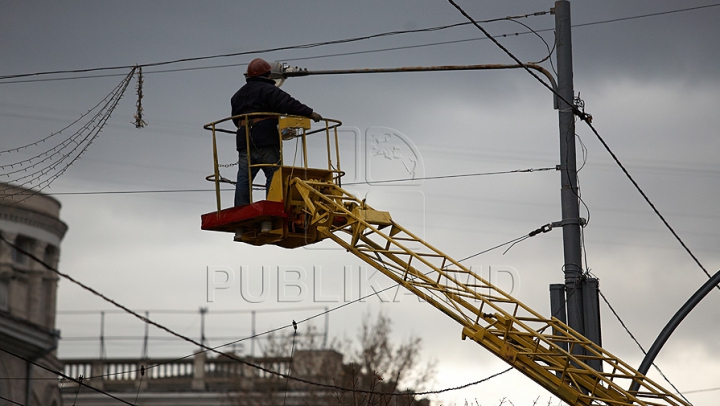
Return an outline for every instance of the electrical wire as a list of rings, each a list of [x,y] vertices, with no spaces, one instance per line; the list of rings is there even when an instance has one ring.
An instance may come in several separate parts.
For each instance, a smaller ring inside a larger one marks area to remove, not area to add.
[[[703,9],[711,8],[720,6],[720,2],[712,4],[665,11],[650,13],[639,15],[626,17],[622,17],[611,19],[594,22],[583,23],[575,25],[572,25],[572,27],[583,27],[595,25],[611,23],[623,21],[628,21],[632,20],[659,16],[666,15],[683,12],[692,11]]]
[[[33,254],[10,242],[0,233],[0,240],[15,249],[32,259],[50,271],[66,279],[92,294],[148,324],[158,328],[174,336],[197,346],[206,351],[212,351],[218,355],[231,359],[237,362],[259,370],[271,375],[293,380],[302,383],[323,388],[346,391],[357,393],[374,394],[380,393],[369,390],[344,388],[336,385],[320,383],[282,373],[253,363],[238,357],[233,354],[224,353],[220,352],[215,349],[188,337],[174,331],[132,310],[68,275],[54,268]],[[426,395],[440,393],[455,389],[452,388],[435,391],[381,393],[388,396]],[[76,380],[64,374],[58,372],[59,375],[99,392],[101,391],[91,386],[82,383],[82,380]],[[508,371],[504,371],[494,375],[466,385],[467,386],[480,383],[499,375]],[[127,404],[133,404],[108,394],[110,396]],[[349,303],[336,307],[336,309],[348,304]],[[9,352],[7,350],[0,348],[1,351]],[[457,387],[459,389],[463,387]]]
[[[499,175],[517,173],[530,173],[557,170],[557,167],[542,167],[540,168],[531,168],[502,171],[461,174],[442,175],[426,177],[408,178],[403,178],[387,180],[380,180],[369,182],[356,182],[344,183],[344,185],[358,185],[414,181],[431,180],[455,178],[466,177],[482,176]],[[215,192],[215,189],[169,189],[167,190],[148,190],[114,191],[78,192],[62,192],[46,193],[50,196],[75,195],[101,195],[124,194],[141,194],[164,193],[180,193]],[[236,189],[221,189],[221,191],[233,191]]]
[[[536,31],[526,24],[516,20],[510,20],[524,27],[540,39],[545,45],[548,52],[547,56],[536,62],[531,62],[538,65],[545,61],[549,59],[550,61],[551,68],[557,77],[557,72],[552,61],[551,57],[556,47],[557,41],[553,41],[553,45],[552,50],[546,40]]]
[[[462,262],[469,259],[473,258],[491,251],[502,247],[509,244],[515,244],[529,238],[529,234],[528,236],[527,234],[520,237],[511,240],[506,242],[484,250],[471,255],[461,259],[457,262]]]
[[[360,302],[371,297],[400,286],[399,284],[395,284],[335,307],[301,320],[299,322],[278,327],[267,331],[219,345],[208,349],[204,349],[169,361],[148,366],[147,370],[163,365],[179,361],[203,353],[236,344],[248,340],[271,334],[296,325],[304,323],[325,315],[354,303]],[[477,381],[468,383],[457,387],[444,389],[430,392],[414,393],[416,395],[444,393],[448,391],[461,389],[481,383],[494,377],[505,373],[513,368],[509,368],[497,374]],[[136,369],[132,369],[91,377],[89,378],[98,378],[108,376],[121,375],[139,371]],[[501,244],[495,247],[459,260],[461,262],[481,254],[515,241],[516,239],[507,243]],[[84,313],[88,311],[75,311],[72,314]],[[173,311],[169,310],[166,312],[182,312],[186,313],[188,311]],[[537,229],[533,233],[539,233],[541,229]],[[116,311],[120,313],[127,313],[124,311]],[[157,309],[152,312],[159,312]],[[520,238],[525,238],[528,236],[524,236]]]
[[[4,397],[0,395],[0,399],[1,399],[16,405],[25,406],[25,405]]]
[[[292,337],[292,343],[290,357],[290,361],[288,371],[288,377],[292,372],[292,368],[295,345],[297,334],[297,323],[293,319],[292,323],[294,330]],[[285,406],[287,398],[287,391],[289,380],[290,379],[286,378],[285,383],[283,406]]]
[[[591,123],[586,120],[584,120],[589,127],[613,159],[643,198],[660,220],[680,244],[686,252],[709,278],[711,278],[710,274],[691,250],[659,211],[642,189],[613,152]],[[720,291],[720,285],[715,287]]]
[[[626,325],[615,310],[611,305],[603,293],[598,288],[598,293],[626,332],[636,344],[643,354],[647,355],[646,351],[639,342]],[[676,392],[679,395],[686,401],[690,404],[691,403],[675,386],[667,377],[655,363],[652,363],[653,366],[657,371],[663,378]]]
[[[720,390],[720,387],[717,387],[713,388],[699,389],[695,390],[685,391],[685,394],[698,393],[705,392],[716,391]]]
[[[460,7],[454,0],[448,0],[459,12],[469,20],[473,22],[473,25],[485,34],[488,38],[517,63],[521,65],[533,77],[567,105],[577,117],[584,121],[608,152],[616,163],[642,196],[666,227],[704,273],[710,278],[712,278],[708,271],[666,220],[630,174],[592,124],[592,116],[582,111],[573,103],[567,100],[526,66],[524,66],[520,60],[505,47],[501,44]],[[720,291],[720,285],[715,287]],[[720,4],[710,5],[713,6],[720,6]]]
[[[8,75],[0,77],[0,84],[82,79],[121,76],[123,74],[112,74],[43,79],[8,81],[3,80],[19,77],[25,77],[37,75],[84,73],[91,71],[120,69],[132,67],[136,65],[125,65],[113,67],[97,68],[86,70],[71,70],[33,73],[16,75]],[[364,51],[339,53],[300,58],[289,59],[285,61],[295,61],[381,52],[451,44],[489,39],[483,37],[430,43],[417,45],[395,47]],[[666,11],[597,21],[572,25],[573,28],[584,27],[665,15],[715,7],[720,7],[720,3]],[[247,51],[247,53],[227,54],[163,62],[156,64],[137,65],[144,67],[162,65],[181,62],[214,58],[237,56],[248,54],[304,48],[303,44],[266,50]],[[248,63],[239,63],[237,64],[229,64],[209,66],[172,69],[150,71],[145,74],[176,72],[244,66]],[[436,27],[432,27],[414,30],[394,31],[378,34],[370,37],[376,37],[427,31],[427,32],[471,24],[468,22]],[[498,35],[503,37],[517,36],[531,34],[537,35],[541,32],[553,32],[552,28]],[[507,20],[516,22],[516,18],[547,14],[547,12],[538,12],[543,14],[534,13],[521,16],[499,18],[485,21],[490,22]],[[361,40],[365,37],[357,37],[344,40],[350,42]],[[334,41],[329,41],[326,45],[330,45]],[[320,46],[325,43],[316,43]]]
[[[98,103],[85,113],[81,114],[79,118],[60,130],[52,133],[48,136],[40,140],[22,146],[0,151],[0,156],[7,153],[18,152],[38,145],[43,143],[66,130],[76,124],[82,119],[96,109],[102,104],[108,101],[118,88],[117,87]],[[49,152],[55,151],[56,147],[46,152],[35,156],[22,161],[19,161],[12,164],[6,164],[0,165],[0,169],[4,169],[7,167],[13,167],[16,165],[21,165],[25,162],[30,162],[36,158],[44,156]]]
[[[244,310],[208,310],[207,314],[239,314],[262,313],[284,312],[288,309],[278,309],[270,308],[268,309]],[[57,315],[84,315],[100,313],[113,314],[126,314],[125,311],[114,309],[106,310],[100,309],[102,310],[61,310],[57,311]],[[147,310],[141,310],[149,313],[164,314],[199,314],[199,310],[156,309],[149,309]],[[296,311],[313,310],[317,310],[325,307],[321,306],[307,306],[303,307],[293,307],[292,310]]]
[[[585,229],[590,223],[590,208],[578,193],[578,199],[585,209],[586,213],[586,221],[580,228],[580,242],[582,250],[582,259],[585,265],[584,267],[586,276],[590,275],[590,269],[588,265],[587,250],[587,246],[585,242]],[[588,152],[587,148],[579,135],[575,135],[580,144],[582,153],[582,164],[577,170],[576,175],[578,187],[578,191],[579,193],[580,187],[579,172],[585,167],[588,156]]]
[[[169,361],[148,366],[147,370],[163,365],[175,362],[209,351],[214,351],[220,348],[236,344],[240,342],[270,334],[291,327],[296,328],[297,324],[301,324],[329,313],[338,310],[351,304],[360,302],[371,297],[400,286],[398,283],[354,300],[335,307],[301,320],[288,325],[282,326],[257,334],[210,348],[205,347],[203,350],[178,358]],[[549,225],[546,225],[533,231],[527,235],[509,241],[478,253],[459,260],[461,262],[474,257],[511,243],[516,243],[537,234],[550,231]],[[417,395],[439,393],[460,389],[480,383],[495,376],[508,372],[511,368],[488,378],[473,382],[454,388],[448,388],[437,391],[418,393],[414,393]],[[91,377],[95,378],[114,375],[121,375],[139,371],[137,370],[124,370],[124,371]],[[89,312],[95,313],[97,311],[68,311],[64,313],[75,314],[86,314]],[[182,311],[168,310],[165,312],[180,313],[195,313],[195,311]],[[154,310],[153,312],[162,312],[162,310]],[[125,313],[125,310],[116,312]],[[230,312],[236,313],[239,311],[231,311]],[[384,266],[384,261],[380,261]]]
[[[136,405],[116,396],[102,390],[89,385],[82,382],[83,380],[82,376],[77,379],[71,377],[59,371],[54,370],[30,359],[23,356],[15,353],[7,349],[0,346],[0,351],[4,352],[12,356],[20,359],[28,363],[38,367],[52,373],[74,382],[78,384],[78,391],[81,386],[86,387],[94,391],[118,401],[128,405],[135,406]],[[1,240],[5,241],[3,237],[0,236]]]
[[[391,51],[415,49],[442,45],[446,45],[485,40],[488,38],[481,37],[479,38],[472,38],[435,42],[413,45],[380,48],[367,50],[325,54],[316,56],[302,57],[283,59],[284,62],[294,62],[335,57],[344,56],[360,55]],[[70,80],[99,78],[108,77],[119,77],[123,74],[105,74],[103,75],[93,75],[57,78],[35,79],[7,81],[0,81],[0,85],[4,84],[19,83],[27,83]],[[240,63],[217,65],[183,68],[156,70],[145,72],[145,74],[165,73],[169,73],[200,70],[225,68],[243,66],[247,66],[247,62]],[[551,29],[533,31],[519,32],[508,34],[501,34],[500,37],[507,37],[524,35],[532,33],[554,31]]]
[[[392,31],[369,35],[328,41],[264,49],[197,57],[193,57],[136,65],[124,65],[108,67],[89,68],[74,70],[60,70],[0,76],[0,80],[34,76],[39,76],[59,74],[83,73],[110,70],[127,69],[134,68],[138,66],[145,67],[153,67],[179,63],[248,55],[252,54],[291,50],[296,49],[307,49],[330,45],[344,44],[389,36],[423,32],[433,32],[468,25],[468,22],[459,23],[441,26],[417,29]],[[510,20],[548,14],[548,10],[517,16],[511,16],[480,21],[486,23]]]
[[[400,286],[400,284],[395,284],[335,307],[301,320],[296,324],[301,324],[330,313],[352,304],[360,302],[371,297]],[[462,262],[509,244],[516,244],[523,240],[541,233],[550,231],[552,227],[548,224],[527,234],[461,259],[457,262]],[[241,342],[277,332],[290,327],[295,327],[295,324],[291,324],[282,326],[251,336],[228,342],[211,348],[215,350],[220,348],[230,346]],[[150,369],[165,364],[179,361],[208,351],[209,350],[202,350],[164,363],[156,364],[147,368]],[[93,310],[91,311],[62,311],[58,314],[80,314],[97,313],[98,311]],[[182,311],[168,310],[164,312],[181,313],[196,313],[196,311]],[[123,374],[131,372],[138,372],[135,370],[130,370],[100,376]],[[233,313],[244,312],[251,312],[249,311],[228,311]],[[164,311],[160,310],[147,311],[157,313]],[[118,313],[127,313],[124,311],[115,311]],[[107,313],[112,311],[105,310],[101,312]],[[296,309],[295,310],[306,310],[306,308]],[[384,265],[384,261],[378,260]],[[270,311],[274,311],[277,309],[271,309]],[[111,339],[106,336],[105,339]],[[277,311],[283,311],[282,309]]]
[[[401,182],[411,181],[430,180],[445,179],[467,177],[484,176],[517,173],[528,173],[546,171],[556,170],[556,167],[545,167],[541,168],[534,168],[510,170],[504,171],[488,172],[461,174],[431,176],[427,177],[409,178],[382,180],[378,180],[362,182],[356,182],[344,183],[344,185],[374,184],[384,183]]]
[[[620,20],[615,20],[618,21],[623,19],[618,19]],[[661,13],[664,14],[668,14],[666,13]],[[709,7],[711,6],[706,6]],[[650,203],[649,201],[648,203]],[[553,169],[554,169],[554,168],[553,167]],[[641,193],[642,193],[642,192],[641,191]],[[658,214],[659,214],[659,213],[658,212]],[[697,261],[697,260],[696,259],[696,261]],[[701,265],[701,267],[702,267],[702,266]]]
[[[592,125],[590,116],[583,111],[580,111],[576,105],[570,103],[566,100],[555,90],[550,87],[529,69],[524,69],[561,99],[572,109],[574,114],[584,121],[592,130],[626,175],[667,227],[689,254],[706,274],[710,278],[711,276],[704,267],[675,232],[655,207],[639,186],[627,171],[606,143]],[[517,58],[478,24],[473,24],[479,29],[500,48],[513,59],[520,64]],[[452,5],[462,14],[471,21],[474,20],[453,0],[447,0]],[[687,401],[687,400],[667,378],[660,372],[667,382]],[[630,332],[621,320],[621,323],[628,333]],[[603,298],[609,306],[609,304],[602,293],[598,290]],[[641,349],[639,342],[631,335]],[[618,314],[613,310],[613,312],[620,321]],[[720,286],[715,287],[720,290]]]
[[[91,110],[96,110],[95,114],[73,134],[55,146],[31,158],[0,166],[0,170],[9,170],[0,172],[0,176],[7,178],[8,186],[0,191],[5,192],[13,190],[9,193],[3,193],[0,200],[12,200],[11,204],[17,204],[40,192],[48,187],[81,157],[98,136],[109,119],[123,95],[135,71],[133,69],[106,97]],[[65,130],[76,124],[90,113],[90,110],[65,128],[38,141],[4,151],[0,151],[0,155],[36,147]],[[34,188],[29,193],[21,187]],[[20,199],[15,199],[20,195],[25,196]],[[19,169],[13,169],[16,165]]]
[[[140,371],[141,375],[136,394],[135,402],[136,404],[139,396],[139,394],[140,390],[142,386],[142,382],[145,375],[145,367],[143,366],[141,366]]]

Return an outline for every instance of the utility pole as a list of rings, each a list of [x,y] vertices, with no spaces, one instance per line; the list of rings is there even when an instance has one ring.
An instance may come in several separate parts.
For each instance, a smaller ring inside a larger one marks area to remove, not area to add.
[[[148,351],[149,329],[149,323],[144,323],[145,325],[144,329],[143,346],[141,357],[141,359],[148,359],[149,355],[148,356]],[[145,311],[145,318],[149,320],[149,311]]]
[[[551,313],[562,320],[567,319],[567,325],[596,343],[601,345],[598,293],[598,279],[587,278],[583,271],[582,263],[581,228],[585,221],[579,217],[579,191],[577,183],[577,177],[574,106],[569,104],[574,102],[570,1],[562,0],[556,2],[553,10],[556,22],[557,84],[559,111],[560,157],[562,221],[564,258],[563,272],[565,277],[564,292],[561,285],[551,285]],[[598,370],[602,368],[602,364],[591,359],[587,364]],[[576,354],[580,349],[572,349]]]
[[[572,102],[574,97],[570,11],[570,1],[556,1],[554,10],[556,22],[558,92],[560,96],[559,106],[560,154],[562,224],[564,256],[564,270],[567,299],[567,315],[569,326],[581,333],[584,333],[582,318],[582,296],[577,293],[582,274],[582,255],[580,243],[579,204],[577,181],[576,152],[574,116],[572,106],[566,102]]]
[[[200,306],[199,311],[201,318],[201,328],[200,341],[202,346],[204,346],[207,344],[207,340],[205,334],[205,316],[208,311],[208,307],[201,307]]]
[[[101,310],[100,315],[101,315],[100,332],[100,359],[105,359],[107,355],[106,353],[104,335],[105,316],[105,312]]]
[[[573,329],[599,345],[601,344],[598,286],[597,279],[587,277],[583,271],[582,262],[581,229],[585,222],[579,215],[579,190],[577,184],[577,173],[574,116],[574,106],[569,104],[574,102],[570,5],[569,1],[557,1],[552,11],[556,20],[557,83],[549,71],[536,64],[506,65],[456,65],[391,68],[375,68],[309,71],[295,67],[284,66],[277,76],[283,78],[322,75],[357,74],[401,72],[405,73],[414,72],[509,69],[533,69],[545,75],[561,97],[555,97],[555,108],[559,110],[561,193],[562,221],[553,223],[553,227],[563,227],[564,262],[563,269],[565,280],[563,284],[554,284],[550,286],[551,303],[551,314],[567,324]],[[598,370],[603,366],[595,360],[589,360],[587,364]]]
[[[251,357],[255,358],[255,348],[256,332],[255,328],[256,324],[256,311],[254,310],[252,311],[251,312]]]

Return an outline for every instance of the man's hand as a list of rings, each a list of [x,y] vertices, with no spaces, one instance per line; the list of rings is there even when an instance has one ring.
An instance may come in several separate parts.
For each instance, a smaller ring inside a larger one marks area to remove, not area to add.
[[[322,116],[315,112],[313,112],[310,117],[313,121],[318,122],[323,119]]]

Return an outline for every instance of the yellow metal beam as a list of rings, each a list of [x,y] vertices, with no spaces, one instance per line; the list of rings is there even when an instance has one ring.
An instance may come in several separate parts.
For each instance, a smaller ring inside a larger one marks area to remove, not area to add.
[[[461,324],[463,338],[469,337],[566,402],[571,405],[689,405],[681,399],[638,372],[629,365],[581,335],[557,319],[544,317],[410,232],[393,221],[388,213],[373,209],[335,184],[321,181],[305,181],[295,177],[290,183],[302,198],[302,210],[313,219],[319,238],[329,238],[373,267]],[[597,371],[584,363],[588,358],[602,361],[604,373]],[[640,384],[640,390],[634,393],[627,390],[634,381]],[[585,355],[573,355],[572,348],[581,347]],[[566,344],[570,350],[564,350],[561,344]]]

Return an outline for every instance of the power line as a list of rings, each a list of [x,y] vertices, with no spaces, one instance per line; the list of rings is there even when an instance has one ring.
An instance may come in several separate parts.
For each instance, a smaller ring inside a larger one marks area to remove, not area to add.
[[[585,121],[601,142],[603,145],[643,197],[671,232],[704,272],[710,279],[711,276],[674,230],[659,212],[653,204],[617,158],[607,144],[591,124],[592,117],[584,112],[584,102],[582,112],[575,104],[571,104],[566,100],[555,90],[551,88],[531,71],[525,67],[525,70],[538,80],[542,84],[552,91],[557,97],[563,100],[566,104],[572,108],[573,113]],[[473,24],[479,29],[510,57],[520,64],[519,59],[503,46],[478,24]],[[639,343],[630,332],[614,310],[609,304],[602,293],[598,291],[608,305],[626,330],[645,354],[645,351]],[[448,0],[457,10],[467,18],[472,21],[472,19],[459,5],[452,0]],[[656,368],[669,384],[687,401],[687,400],[667,378],[657,366]],[[720,286],[715,287],[720,290]]]
[[[24,404],[16,402],[10,399],[6,398],[2,396],[0,396],[0,400],[1,399],[16,405],[25,406]]]
[[[481,176],[500,175],[518,173],[529,173],[549,171],[558,169],[555,167],[542,167],[538,168],[531,168],[489,172],[443,175],[425,177],[409,178],[401,178],[395,179],[344,183],[344,185],[369,185],[383,183],[401,182],[416,181],[445,179]],[[101,195],[124,194],[141,194],[164,193],[185,193],[208,192],[215,192],[215,189],[168,189],[166,190],[137,190],[115,191],[99,191],[77,192],[67,192],[45,193],[50,196],[75,195]],[[227,188],[220,191],[234,191],[235,189]]]
[[[128,405],[135,406],[136,405],[102,390],[89,385],[84,383],[82,376],[78,379],[73,378],[59,371],[54,370],[34,361],[23,356],[12,352],[4,348],[0,347],[0,351],[4,352],[12,356],[20,359],[40,368],[74,382],[78,384],[78,391],[81,386],[86,387],[103,395],[111,398]],[[4,238],[0,236],[0,239],[7,242]]]
[[[523,66],[524,70],[526,71],[561,100],[565,102],[572,110],[574,114],[584,121],[596,136],[626,176],[631,182],[670,232],[706,275],[710,278],[712,277],[694,254],[662,215],[652,202],[625,168],[611,149],[592,124],[592,116],[579,109],[575,104],[567,100],[554,89],[546,83],[526,66],[512,53],[500,43],[481,26],[464,10],[453,0],[448,0],[460,13],[473,23],[473,25],[481,31],[497,46],[517,63]],[[720,4],[716,4],[707,7],[720,6]],[[716,286],[719,291],[720,286]]]
[[[210,351],[215,352],[219,348],[225,347],[236,344],[240,342],[256,338],[276,332],[290,327],[294,327],[294,324],[288,324],[260,333],[216,346],[211,348],[206,347],[201,350],[173,360],[146,367],[147,371],[158,366],[174,362],[194,356],[198,354]],[[301,324],[361,301],[389,290],[399,287],[399,284],[395,284],[343,304],[306,318],[296,323]],[[461,389],[478,384],[505,373],[513,368],[509,368],[501,372],[477,381],[471,382],[460,386],[433,391],[409,393],[409,391],[404,394],[416,395],[437,394]],[[537,234],[542,231],[543,227],[537,230],[532,232],[527,236],[524,236],[519,239],[515,239],[462,259],[458,261],[461,262],[500,247]],[[118,375],[135,372],[139,370],[127,370],[114,373],[90,377],[94,378],[113,375]],[[82,314],[87,311],[72,311],[72,314]],[[269,309],[266,311],[273,311],[276,309]],[[243,311],[229,311],[234,313]],[[167,310],[167,312],[175,312],[172,310]],[[127,313],[123,310],[118,312]],[[188,312],[180,310],[179,312]],[[102,311],[107,313],[108,311]]]
[[[139,319],[145,323],[152,325],[170,334],[206,350],[216,353],[217,355],[229,358],[246,365],[260,370],[269,374],[276,375],[284,378],[290,376],[247,361],[239,358],[231,354],[222,353],[206,345],[174,331],[146,317],[139,314],[90,287],[78,281],[69,275],[61,272],[46,263],[31,253],[6,240],[4,236],[0,235],[0,239],[11,247],[26,255],[49,270],[67,279],[85,290],[132,315]],[[307,384],[334,389],[345,389],[338,386],[314,382],[304,379],[293,377],[289,378]],[[364,392],[360,390],[353,391]],[[0,350],[6,351],[1,348]]]
[[[447,45],[486,40],[487,38],[482,37],[480,38],[470,38],[427,43],[421,44],[391,47],[380,48],[368,50],[333,53],[321,55],[283,59],[284,62],[293,62],[344,56],[360,55],[383,52],[402,50],[422,48],[443,45]],[[73,77],[38,79],[32,79],[9,81],[0,81],[0,85],[4,84],[19,83],[27,83],[70,80],[85,79],[122,76],[122,74],[105,74],[101,75],[75,76]],[[216,65],[171,69],[155,70],[144,73],[146,74],[169,73],[210,69],[227,68],[231,67],[246,66],[247,62],[240,63]],[[524,35],[533,33],[553,31],[553,29],[540,30],[521,32],[517,32],[509,34],[501,34],[500,37],[507,37]]]
[[[295,327],[296,323],[275,328],[262,333],[226,343],[210,348],[202,345],[203,349],[179,358],[147,367],[148,370],[158,366],[174,362],[194,356],[201,353],[210,351],[217,352],[216,349],[236,344],[240,342],[266,335],[291,327]],[[385,288],[333,308],[301,320],[296,324],[301,324],[340,309],[391,289],[399,287],[398,283]],[[459,260],[461,262],[487,252],[511,243],[515,244],[529,237],[531,237],[540,233],[550,231],[552,227],[550,225],[546,225],[524,236],[496,246]],[[492,376],[456,387],[434,391],[410,393],[405,392],[405,394],[421,395],[428,394],[435,394],[464,388],[481,383],[496,376],[506,373],[512,368],[506,370]],[[67,314],[84,314],[100,312],[112,312],[112,310],[108,311],[87,311],[79,310],[77,311],[66,311]],[[197,311],[171,310],[156,310],[153,312],[184,313],[195,312]],[[138,371],[136,370],[127,370],[110,374],[102,375],[97,377],[130,373]],[[233,310],[225,312],[235,313],[244,312]],[[126,313],[126,310],[114,312]],[[267,311],[275,311],[276,309],[268,309]],[[283,311],[283,309],[277,309],[278,311]],[[47,267],[49,266],[43,263]]]
[[[37,79],[10,81],[3,81],[7,79],[41,75],[83,73],[105,70],[127,69],[136,65],[121,66],[78,70],[71,70],[0,76],[0,84],[19,83],[96,78],[122,76],[122,74],[111,74],[42,79]],[[285,61],[295,61],[354,55],[399,50],[486,40],[486,37],[481,37],[404,46],[377,49],[372,50],[338,53],[289,59]],[[585,27],[665,15],[715,7],[720,7],[720,3],[625,17],[616,18],[572,25],[573,28]],[[306,44],[245,52],[184,59],[148,64],[139,66],[146,67],[157,66],[190,61],[210,59],[284,50],[311,48],[310,44]],[[372,38],[418,32],[429,32],[472,24],[469,22],[442,26],[425,28],[413,30],[393,31],[362,37],[352,38],[338,41],[353,42]],[[145,74],[164,73],[233,67],[248,65],[246,63],[182,68],[150,71]],[[497,35],[503,37],[517,36],[544,32],[553,32],[552,28]],[[539,12],[516,17],[508,17],[486,20],[481,22],[510,21],[515,21],[517,18],[544,14],[548,12]],[[335,40],[324,43],[316,43],[315,46],[335,44]]]
[[[319,306],[305,306],[307,307],[279,308],[260,309],[250,310],[208,310],[206,314],[239,314],[262,313],[284,312],[293,311],[317,310],[325,307]],[[114,309],[108,310],[63,310],[57,311],[57,315],[83,315],[103,313],[108,314],[126,314],[125,311]],[[199,314],[199,310],[162,309],[141,310],[144,312],[159,314]]]
[[[695,390],[685,391],[686,394],[695,393],[708,392],[712,391],[716,391],[720,390],[720,387],[715,387],[713,388],[699,389]]]
[[[460,176],[474,176],[472,175],[457,175]],[[438,178],[445,178],[443,177],[435,177]],[[401,181],[399,180],[391,180],[394,181]],[[652,202],[651,204],[648,200],[648,204],[649,202],[652,206]],[[710,6],[705,6],[708,7],[712,7]],[[555,169],[553,168],[548,168],[551,169]],[[416,180],[414,179],[409,179],[412,180]],[[667,14],[669,13],[665,13],[663,14]],[[450,177],[452,176],[447,176]],[[596,134],[597,136],[597,133]],[[598,136],[599,136],[599,135],[598,134]],[[618,163],[619,163],[619,162],[618,161]],[[628,176],[629,176],[629,175],[628,174]],[[388,180],[388,182],[389,182],[389,181]],[[642,191],[641,192],[642,194]],[[643,195],[644,195],[644,194],[643,193]],[[654,207],[654,206],[653,205],[653,207]],[[658,214],[659,214],[659,213],[658,212]],[[663,218],[663,220],[664,220],[664,219]],[[669,225],[668,224],[668,226],[669,226]],[[678,238],[679,238],[679,237],[678,236]],[[691,253],[691,255],[692,255],[692,254]],[[696,259],[696,261],[697,261],[697,260]],[[702,265],[701,266],[702,268]]]
[[[94,295],[136,317],[145,323],[156,327],[174,336],[197,346],[206,351],[211,351],[220,356],[226,357],[237,362],[273,375],[309,385],[348,392],[370,394],[381,394],[390,396],[426,395],[440,393],[450,390],[454,390],[454,388],[435,391],[413,392],[408,391],[387,393],[353,388],[345,388],[340,386],[311,381],[306,379],[295,377],[261,366],[240,358],[232,354],[224,353],[216,350],[217,347],[213,348],[174,331],[137,313],[68,275],[54,268],[33,254],[10,242],[0,233],[0,240],[38,263],[50,271],[68,280]],[[58,372],[59,375],[99,392],[103,392],[91,386],[82,383],[82,379],[76,380],[64,374]],[[484,382],[509,370],[502,372],[466,385],[468,386]],[[132,406],[133,404],[108,394],[107,395]],[[11,354],[20,357],[4,349],[0,349]],[[345,304],[335,308],[343,308]],[[21,357],[29,362],[33,361]],[[45,369],[49,369],[39,365]]]
[[[359,182],[344,183],[344,185],[374,184],[383,183],[402,182],[411,181],[430,180],[445,179],[467,177],[481,176],[496,175],[516,173],[528,173],[545,171],[556,170],[556,167],[545,167],[541,168],[537,168],[521,169],[502,171],[475,173],[464,174],[444,175],[432,176],[428,177],[410,178],[383,180]]]
[[[682,239],[659,211],[625,167],[619,160],[609,146],[590,122],[583,119],[613,159],[653,211],[683,248],[706,275],[711,278],[710,274]],[[720,286],[716,286],[718,290],[720,290]]]
[[[714,4],[706,5],[666,11],[650,13],[635,16],[623,17],[605,20],[594,22],[583,23],[575,25],[572,25],[573,28],[578,27],[582,27],[616,22],[632,20],[671,14],[696,10],[709,8],[716,7],[720,6],[720,3],[716,3]]]
[[[38,193],[49,186],[69,168],[72,164],[78,160],[94,141],[102,130],[122,97],[130,82],[135,71],[133,68],[125,77],[112,91],[88,112],[64,128],[38,141],[8,150],[0,151],[0,155],[23,150],[38,146],[76,124],[92,111],[96,111],[92,117],[70,136],[53,147],[31,158],[7,164],[0,166],[0,176],[9,178],[6,182],[16,184],[13,186],[9,185],[0,192],[13,191],[2,195],[0,200],[9,199],[14,204],[21,202]],[[22,187],[27,185],[35,186],[36,190],[29,193],[15,186]],[[20,199],[14,199],[21,195],[25,196]]]
[[[598,288],[598,293],[626,332],[636,344],[645,355],[647,355],[646,351],[632,333],[609,302],[603,293]],[[677,388],[654,362],[653,365],[658,372],[663,378],[685,401],[690,402]]]
[[[0,80],[33,76],[39,76],[59,74],[84,73],[109,70],[128,69],[138,66],[145,67],[149,67],[160,66],[185,62],[190,62],[220,58],[240,56],[259,53],[264,53],[297,49],[306,49],[330,45],[344,44],[372,39],[381,37],[399,35],[411,33],[439,31],[460,26],[468,25],[470,23],[459,23],[448,25],[418,29],[393,31],[357,37],[320,42],[271,48],[206,56],[184,58],[138,65],[123,65],[108,67],[102,67],[71,70],[60,70],[0,76]],[[481,22],[487,23],[548,14],[547,10],[534,13],[527,14],[520,16],[511,16],[486,20]]]

